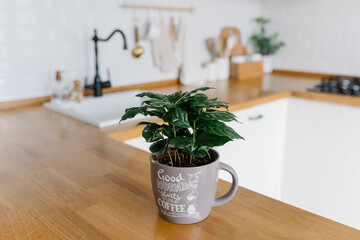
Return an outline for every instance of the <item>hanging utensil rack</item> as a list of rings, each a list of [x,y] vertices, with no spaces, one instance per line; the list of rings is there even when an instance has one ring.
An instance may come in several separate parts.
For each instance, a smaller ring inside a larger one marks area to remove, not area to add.
[[[180,11],[193,12],[196,10],[192,7],[170,7],[158,6],[142,5],[138,5],[124,4],[120,7],[127,9],[134,9],[151,10],[169,11]]]

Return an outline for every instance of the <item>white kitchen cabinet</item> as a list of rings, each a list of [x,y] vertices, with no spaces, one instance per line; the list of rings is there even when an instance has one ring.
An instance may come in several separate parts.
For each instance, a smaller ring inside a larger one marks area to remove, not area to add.
[[[360,108],[356,107],[297,98],[290,98],[288,104],[288,112],[285,150],[284,158],[281,200],[285,202],[353,227],[360,230],[360,122]]]
[[[245,138],[245,141],[241,140],[235,140],[227,144],[216,149],[220,154],[221,160],[234,168],[238,174],[240,186],[247,188],[260,193],[277,199],[280,195],[283,152],[285,133],[286,115],[287,99],[281,99],[234,112],[238,119],[241,123],[229,123],[228,125],[235,129],[241,135]],[[221,171],[220,178],[231,181],[230,175],[225,172]]]

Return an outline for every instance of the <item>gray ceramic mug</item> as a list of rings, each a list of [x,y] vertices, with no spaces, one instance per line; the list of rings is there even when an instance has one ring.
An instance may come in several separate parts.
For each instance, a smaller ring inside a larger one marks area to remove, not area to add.
[[[151,165],[151,175],[153,194],[161,217],[170,222],[181,224],[189,224],[201,221],[209,215],[212,207],[221,205],[229,201],[236,193],[238,185],[238,178],[236,173],[233,168],[219,160],[219,154],[214,150],[210,150],[212,155],[216,157],[215,161],[209,164],[197,167],[175,167],[162,165],[155,161],[156,155],[152,153],[150,157]],[[218,174],[220,169],[227,171],[232,175],[232,184],[230,190],[223,196],[215,198],[218,178]]]

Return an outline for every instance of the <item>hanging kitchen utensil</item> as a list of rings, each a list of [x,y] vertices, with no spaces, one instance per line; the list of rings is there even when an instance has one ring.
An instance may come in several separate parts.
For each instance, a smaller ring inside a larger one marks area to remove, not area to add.
[[[236,35],[237,37],[237,42],[233,48],[230,53],[230,56],[237,55],[244,55],[243,47],[241,39],[241,35],[239,29],[235,27],[226,27],[222,29],[222,35],[221,33],[222,38],[226,41],[227,38],[231,35]]]
[[[154,21],[152,20],[148,20],[147,27],[146,26],[145,40],[152,40],[158,38],[160,34],[160,25]]]
[[[213,38],[210,38],[206,39],[206,45],[209,52],[211,56],[211,60],[213,61],[216,57],[215,41]]]
[[[230,54],[232,50],[235,46],[237,43],[237,36],[235,35],[229,35],[226,40],[226,46],[225,53],[225,57],[230,57]]]
[[[144,48],[139,45],[139,33],[138,28],[139,27],[135,26],[135,47],[132,51],[132,55],[133,57],[138,58],[144,53]]]
[[[168,25],[163,22],[161,25],[160,36],[156,39],[152,40],[152,45],[155,65],[159,67],[161,71],[165,72],[169,72],[175,69],[176,67],[176,60],[174,55],[173,46],[170,36],[170,30],[168,26]]]
[[[174,38],[175,42],[173,42],[173,50],[174,56],[176,60],[176,68],[180,68],[182,64],[183,56],[183,43],[181,34],[182,28],[182,19],[179,19],[176,25],[174,21],[175,27],[175,29],[174,27],[175,33]]]
[[[216,41],[218,54],[219,57],[224,57],[225,52],[224,49],[224,40],[222,36],[218,36],[220,37],[217,37]]]
[[[170,20],[170,33],[172,42],[177,42],[178,40],[178,32],[176,24],[175,26],[175,21],[173,17],[171,17]]]
[[[158,37],[160,34],[160,27],[159,23],[155,21],[155,20],[151,18],[149,14],[149,10],[147,10],[146,13],[147,17],[145,31],[143,39],[146,40],[152,40],[158,38]]]

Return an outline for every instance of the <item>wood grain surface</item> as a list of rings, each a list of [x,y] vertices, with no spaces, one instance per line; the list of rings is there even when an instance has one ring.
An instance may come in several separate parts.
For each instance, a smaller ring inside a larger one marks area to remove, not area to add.
[[[353,75],[346,75],[338,74],[320,73],[312,72],[296,71],[284,70],[278,69],[274,69],[273,74],[283,75],[287,76],[291,76],[307,78],[316,78],[320,79],[326,77],[326,78],[331,77],[338,76],[346,78],[351,78],[355,76]],[[359,77],[359,75],[356,76]]]
[[[102,130],[44,109],[40,106],[3,112],[0,116],[0,240],[19,239],[151,239],[302,239],[354,240],[360,239],[360,231],[351,228],[240,187],[234,198],[227,204],[213,208],[209,217],[200,223],[189,225],[180,225],[169,223],[159,217],[153,197],[150,180],[149,157],[147,153],[110,138],[107,135],[121,129],[117,127]],[[287,83],[279,84],[286,79],[265,80],[261,84],[253,82],[245,83],[228,82],[217,83],[218,89],[211,94],[233,103],[237,103],[286,91],[299,90],[304,84],[300,79],[287,79]],[[220,180],[218,186],[218,195],[225,193],[231,184]],[[171,92],[179,86],[155,89],[161,92]]]

